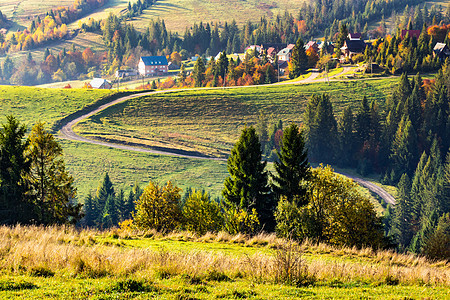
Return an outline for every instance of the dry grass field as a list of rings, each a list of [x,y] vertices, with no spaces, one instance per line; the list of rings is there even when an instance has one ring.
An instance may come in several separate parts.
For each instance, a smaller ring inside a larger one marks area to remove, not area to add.
[[[231,236],[225,233],[208,233],[201,237],[188,232],[176,232],[164,234],[153,231],[143,232],[114,230],[105,232],[86,230],[79,231],[69,227],[16,227],[0,227],[0,298],[43,299],[53,298],[94,299],[156,298],[161,299],[272,299],[316,298],[350,299],[360,298],[381,299],[445,299],[449,297],[450,269],[448,262],[433,262],[411,254],[402,255],[391,251],[375,251],[371,249],[341,248],[308,242],[298,244],[277,238],[273,235],[261,234],[251,238],[243,235]]]

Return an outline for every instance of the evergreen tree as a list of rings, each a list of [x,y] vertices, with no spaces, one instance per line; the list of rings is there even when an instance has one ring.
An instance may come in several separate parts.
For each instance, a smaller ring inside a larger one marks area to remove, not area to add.
[[[265,229],[270,231],[274,228],[273,211],[275,207],[274,199],[270,193],[270,189],[268,185],[268,174],[265,170],[266,162],[261,161],[262,154],[260,142],[253,127],[244,128],[238,141],[233,148],[227,162],[227,168],[230,176],[225,179],[223,194],[227,206],[245,209],[249,214],[254,207],[256,209],[261,222]]]
[[[196,87],[201,87],[203,86],[203,82],[205,79],[205,73],[206,69],[202,59],[203,58],[199,57],[196,62],[194,66],[193,75],[193,77],[195,84]]]
[[[311,159],[316,162],[321,162],[330,163],[334,161],[335,154],[335,150],[337,147],[337,123],[334,117],[332,105],[329,96],[325,94],[319,96],[313,95],[307,106],[304,116],[304,122],[307,139],[307,146]]]
[[[221,52],[219,59],[218,59],[216,64],[217,74],[223,78],[224,80],[225,78],[225,76],[228,70],[228,66],[229,64],[227,56],[225,52]]]
[[[281,149],[278,153],[278,157],[279,161],[275,161],[274,164],[276,174],[272,175],[274,183],[272,187],[278,197],[285,196],[288,201],[295,202],[296,205],[301,206],[307,204],[305,180],[308,180],[310,169],[307,156],[307,151],[302,133],[296,124],[292,124],[284,130],[283,135]]]
[[[410,193],[411,185],[410,180],[407,174],[403,174],[399,182],[398,187],[398,193],[397,202],[395,206],[394,216],[392,223],[392,232],[398,244],[400,249],[404,250],[408,248],[413,235],[411,224],[411,212]]]
[[[441,259],[450,260],[450,214],[448,213],[443,215],[439,218],[437,226],[433,233],[431,234],[426,243],[424,248],[424,252],[426,256],[432,259]]]
[[[96,212],[96,207],[95,202],[92,196],[89,194],[86,198],[83,206],[84,212],[84,214],[83,225],[87,227],[93,227],[96,225],[95,221],[98,214],[97,210]]]
[[[103,215],[107,199],[111,196],[113,200],[115,196],[114,189],[113,185],[111,181],[108,173],[105,173],[105,175],[102,181],[98,187],[97,190],[95,200],[97,207],[96,211],[97,210],[99,214],[97,216],[97,224],[99,227],[103,227],[103,220],[104,222]]]
[[[121,221],[120,222],[125,220],[124,215],[125,217],[126,211],[126,207],[124,191],[121,188],[119,192],[114,199],[114,203],[116,211],[117,218],[117,222]]]
[[[412,175],[415,166],[417,162],[418,154],[417,136],[414,128],[409,118],[404,117],[400,123],[392,146],[390,158],[391,164],[391,169],[392,173],[391,180],[394,183],[398,182],[402,173],[405,172],[408,174]]]
[[[370,140],[371,126],[371,110],[366,96],[364,96],[361,102],[360,106],[356,115],[356,119],[355,126],[359,149],[363,146],[364,142]]]
[[[19,222],[24,223],[28,223],[31,219],[29,214],[30,208],[26,201],[25,194],[27,190],[26,181],[23,179],[30,169],[30,162],[25,153],[29,143],[24,139],[26,131],[25,125],[20,124],[18,120],[12,116],[6,116],[6,122],[0,127],[0,223],[5,224],[13,224]]]
[[[293,79],[294,78],[298,77],[306,71],[308,63],[308,61],[304,46],[304,41],[300,38],[299,38],[296,43],[292,51],[291,62],[290,60],[289,78]]]
[[[256,132],[259,138],[261,144],[261,148],[264,152],[265,147],[268,142],[269,136],[268,137],[267,122],[267,117],[262,111],[259,112],[258,120],[256,126]]]
[[[353,162],[353,158],[355,151],[355,135],[353,131],[354,127],[354,119],[352,110],[349,106],[344,109],[339,125],[340,152],[340,159],[339,163],[343,166],[351,166]]]
[[[115,200],[113,195],[108,195],[103,211],[102,216],[101,228],[110,228],[116,225],[117,225],[118,221],[117,214],[117,210],[115,206]]]

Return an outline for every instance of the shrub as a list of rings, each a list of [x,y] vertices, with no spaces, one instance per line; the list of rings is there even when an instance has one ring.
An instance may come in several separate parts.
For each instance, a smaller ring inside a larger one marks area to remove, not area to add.
[[[193,190],[190,194],[185,203],[183,209],[184,227],[188,230],[202,235],[209,231],[214,232],[218,231],[222,228],[223,222],[220,206],[216,201],[210,199],[209,195],[205,191],[205,193]]]
[[[306,262],[302,257],[303,251],[299,245],[291,240],[286,241],[286,242],[279,244],[277,249],[275,251],[275,261],[274,265],[275,269],[275,282],[280,283],[298,286],[305,286],[313,284],[316,281],[315,276],[309,274]]]
[[[181,189],[175,186],[170,181],[164,186],[159,186],[151,181],[146,188],[136,204],[136,214],[134,214],[134,221],[133,221],[138,229],[155,229],[159,231],[172,230],[180,225],[182,216],[180,207]]]
[[[260,222],[259,223],[258,215],[255,208],[250,214],[244,209],[233,207],[229,207],[225,212],[225,229],[228,233],[232,234],[245,233],[250,234],[254,234],[259,226]]]

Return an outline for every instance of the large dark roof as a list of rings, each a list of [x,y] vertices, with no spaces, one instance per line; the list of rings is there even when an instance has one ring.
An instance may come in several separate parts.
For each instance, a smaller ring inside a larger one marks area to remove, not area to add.
[[[360,53],[364,52],[367,45],[364,41],[360,40],[346,40],[343,48],[347,47],[350,52],[359,53]]]
[[[146,66],[155,65],[168,65],[168,62],[166,57],[164,56],[144,56],[140,58],[142,59],[142,60]]]

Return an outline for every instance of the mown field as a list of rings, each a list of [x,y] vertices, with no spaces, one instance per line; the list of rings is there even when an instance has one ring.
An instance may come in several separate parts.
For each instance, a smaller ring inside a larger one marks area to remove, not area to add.
[[[244,25],[247,21],[256,22],[260,21],[261,17],[266,16],[267,19],[271,19],[278,14],[284,14],[286,10],[296,15],[300,4],[309,0],[290,0],[270,1],[250,0],[246,1],[232,0],[228,1],[220,0],[207,1],[203,0],[159,0],[151,8],[144,10],[143,14],[131,21],[136,28],[142,29],[149,25],[150,20],[163,19],[168,30],[174,31],[183,34],[186,28],[202,22],[218,23],[220,27],[224,25],[225,21],[229,23],[234,19],[238,25]]]
[[[67,168],[74,178],[78,193],[78,201],[83,202],[86,195],[96,190],[107,171],[116,191],[123,189],[128,192],[136,182],[143,188],[151,180],[162,184],[170,180],[184,191],[189,187],[207,191],[214,197],[219,197],[223,188],[223,183],[228,174],[225,161],[199,160],[127,151],[79,142],[60,140],[64,153]]]
[[[260,110],[267,116],[270,127],[281,119],[286,125],[292,122],[301,123],[303,112],[312,94],[329,93],[331,97],[335,114],[339,115],[346,106],[357,107],[363,96],[367,96],[369,101],[376,100],[381,109],[392,91],[392,87],[399,79],[391,78],[361,81],[322,83],[299,85],[290,85],[255,87],[236,89],[195,90],[179,91],[133,99],[110,108],[78,124],[74,129],[78,133],[96,139],[125,143],[136,143],[145,146],[165,148],[173,148],[200,153],[213,157],[226,157],[239,136],[242,128],[256,123]]]
[[[8,19],[12,20],[14,23],[12,30],[23,29],[27,27],[37,15],[43,15],[51,9],[61,6],[70,6],[75,0],[48,0],[44,1],[36,0],[0,0],[0,9],[2,13],[6,15]]]
[[[289,243],[272,235],[258,235],[250,239],[242,235],[232,236],[222,233],[198,236],[185,232],[176,232],[163,235],[154,231],[144,232],[123,232],[115,231],[103,232],[53,227],[0,227],[0,298],[5,299],[132,299],[338,299],[449,299],[450,267],[448,262],[434,262],[412,255],[403,255],[388,251],[376,252],[370,249],[340,248],[307,242],[300,245]]]

